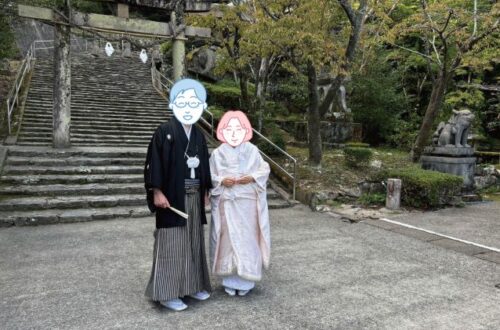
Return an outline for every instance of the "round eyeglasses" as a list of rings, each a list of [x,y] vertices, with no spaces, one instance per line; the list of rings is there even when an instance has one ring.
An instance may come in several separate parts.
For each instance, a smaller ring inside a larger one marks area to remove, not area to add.
[[[203,102],[196,101],[192,101],[186,102],[181,101],[179,102],[174,102],[173,104],[179,108],[184,108],[187,106],[191,108],[195,108],[202,104]]]

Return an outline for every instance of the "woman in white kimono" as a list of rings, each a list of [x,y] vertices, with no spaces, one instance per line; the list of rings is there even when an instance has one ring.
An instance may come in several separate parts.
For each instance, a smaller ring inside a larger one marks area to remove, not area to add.
[[[211,191],[212,218],[211,225],[210,252],[212,273],[223,277],[222,283],[227,293],[233,297],[236,293],[242,297],[249,292],[262,277],[262,266],[267,269],[270,259],[270,230],[266,190],[267,182],[270,171],[269,164],[263,160],[257,147],[248,141],[252,138],[252,130],[249,120],[242,111],[229,111],[224,114],[217,128],[217,138],[224,143],[214,150],[210,158],[210,164],[213,187]]]

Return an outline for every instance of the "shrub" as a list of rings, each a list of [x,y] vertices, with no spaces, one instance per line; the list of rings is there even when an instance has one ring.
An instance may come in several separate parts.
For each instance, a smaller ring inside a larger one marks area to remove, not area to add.
[[[275,125],[265,130],[265,136],[275,144],[282,149],[286,151],[286,143],[282,132],[277,125]],[[256,138],[256,144],[259,149],[267,155],[271,156],[276,154],[277,156],[282,155],[278,150],[267,142],[262,139]]]
[[[352,110],[354,122],[363,124],[363,140],[370,142],[370,144],[375,145],[388,142],[389,138],[393,133],[396,126],[399,115],[406,112],[408,108],[408,101],[401,87],[402,73],[396,70],[388,63],[384,52],[380,52],[374,57],[374,62],[361,72],[353,74],[352,80],[348,85],[349,94],[348,105]]]
[[[221,106],[226,109],[240,109],[240,99],[241,93],[239,87],[233,81],[224,80],[215,84],[205,82],[204,85],[207,91],[207,103],[213,105],[217,105]]]
[[[360,147],[344,147],[345,162],[347,166],[355,168],[360,167],[367,166],[373,154],[372,150],[370,148]]]
[[[374,179],[377,181],[385,180],[388,178],[398,178],[402,180],[402,194],[401,198],[404,205],[411,207],[427,209],[441,207],[448,204],[460,193],[463,182],[463,178],[459,176],[428,170],[424,170],[417,166],[401,169],[392,169],[379,172]]]
[[[386,195],[382,193],[367,193],[362,195],[361,195],[358,201],[363,205],[385,205]]]

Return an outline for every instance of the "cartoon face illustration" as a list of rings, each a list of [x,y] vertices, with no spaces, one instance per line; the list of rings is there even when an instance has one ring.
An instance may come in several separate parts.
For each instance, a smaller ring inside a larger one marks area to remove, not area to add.
[[[190,79],[184,79],[175,83],[170,92],[170,101],[169,108],[173,110],[175,116],[182,124],[191,125],[197,122],[200,118],[204,110],[207,109],[206,98],[206,90],[200,82]]]
[[[242,143],[251,140],[253,134],[251,125],[248,119],[244,113],[240,111],[229,111],[224,114],[219,123],[217,130],[217,138],[222,142],[224,142],[234,147],[238,146]]]

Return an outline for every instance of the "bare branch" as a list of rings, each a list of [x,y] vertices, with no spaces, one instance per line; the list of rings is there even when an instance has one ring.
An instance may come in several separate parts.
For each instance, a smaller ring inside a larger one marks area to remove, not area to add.
[[[475,36],[477,33],[477,0],[474,0],[474,10],[473,14],[474,24],[472,36]]]
[[[444,33],[444,32],[447,28],[452,16],[453,16],[453,10],[450,9],[448,13],[448,16],[446,20],[445,24],[442,29],[441,28],[438,32],[441,34]]]
[[[432,56],[428,55],[425,54],[406,47],[402,46],[392,43],[387,43],[390,45],[401,49],[418,55],[430,60],[434,62],[436,62],[434,58]]]
[[[394,0],[394,1],[391,7],[387,13],[385,14],[389,16],[390,16],[395,9],[396,9],[398,4],[399,4],[400,0]]]
[[[435,41],[436,37],[436,35],[433,35],[433,37],[431,41],[428,42],[431,44],[433,49],[435,53],[437,62],[441,65],[440,55],[436,47]]]
[[[352,26],[356,25],[355,24],[356,18],[356,14],[348,0],[338,0],[339,3],[345,12]]]
[[[499,19],[497,19],[493,25],[492,24],[491,28],[485,31],[479,35],[475,37],[472,36],[462,49],[462,46],[460,51],[464,52],[468,51],[477,43],[497,30],[498,30],[499,26]]]

